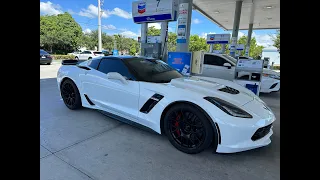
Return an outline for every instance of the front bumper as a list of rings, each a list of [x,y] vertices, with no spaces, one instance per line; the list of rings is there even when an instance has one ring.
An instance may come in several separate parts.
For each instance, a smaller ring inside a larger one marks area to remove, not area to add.
[[[267,93],[276,92],[280,90],[280,80],[275,79],[271,78],[264,78],[261,83],[261,87],[260,92],[265,93]]]
[[[268,108],[265,104],[258,101],[259,100],[254,100],[244,105],[243,108],[254,117],[249,119],[243,118],[238,118],[229,116],[226,116],[222,119],[216,122],[219,126],[221,141],[217,147],[216,152],[221,153],[230,153],[239,152],[261,147],[266,146],[271,143],[270,137],[273,133],[272,128],[273,123],[276,119],[270,108]]]
[[[271,128],[268,134],[267,134],[263,137],[255,141],[251,140],[250,136],[249,139],[240,141],[240,142],[233,144],[227,145],[219,144],[217,148],[216,152],[221,153],[232,153],[244,151],[253,149],[269,145],[271,142],[270,136],[271,137],[273,133],[273,131]]]

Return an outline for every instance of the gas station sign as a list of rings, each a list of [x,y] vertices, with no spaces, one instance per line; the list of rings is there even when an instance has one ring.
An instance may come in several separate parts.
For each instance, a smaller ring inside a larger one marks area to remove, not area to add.
[[[207,44],[228,44],[230,40],[231,34],[208,34],[207,37]]]
[[[172,21],[176,21],[177,17],[178,0],[148,0],[144,1],[138,1],[132,2],[132,14],[134,22],[135,23],[139,24],[148,22],[149,23],[155,22]]]

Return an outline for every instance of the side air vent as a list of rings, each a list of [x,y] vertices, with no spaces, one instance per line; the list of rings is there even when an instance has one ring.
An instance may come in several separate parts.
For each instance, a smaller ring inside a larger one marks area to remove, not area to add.
[[[217,90],[231,94],[239,94],[239,91],[233,88],[226,86],[223,88]]]
[[[95,105],[89,98],[85,93],[84,95],[89,104],[93,106],[94,105]]]
[[[76,66],[82,69],[88,70],[92,70],[91,69],[85,66]]]
[[[154,94],[151,98],[150,97],[142,107],[140,110],[140,112],[145,113],[145,114],[149,113],[152,109],[163,97],[162,95],[158,94]]]

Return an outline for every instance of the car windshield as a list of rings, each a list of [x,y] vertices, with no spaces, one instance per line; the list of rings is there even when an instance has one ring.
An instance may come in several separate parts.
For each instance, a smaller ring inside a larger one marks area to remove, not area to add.
[[[130,70],[134,71],[135,72],[131,72],[135,74],[137,80],[140,81],[150,82],[159,83],[167,83],[171,81],[173,79],[183,77],[183,75],[181,74],[176,70],[164,62],[160,60],[141,58],[131,58],[129,59],[125,59],[124,61]]]
[[[221,55],[226,58],[235,64],[237,63],[237,59],[236,59],[229,55],[225,54]]]
[[[40,55],[48,55],[48,53],[46,51],[42,50],[40,50]]]

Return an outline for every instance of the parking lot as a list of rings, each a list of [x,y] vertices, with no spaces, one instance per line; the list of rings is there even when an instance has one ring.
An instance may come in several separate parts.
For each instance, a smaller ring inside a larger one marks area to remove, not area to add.
[[[211,148],[199,154],[191,155],[182,153],[173,147],[165,136],[157,135],[117,121],[103,115],[96,111],[88,109],[83,109],[75,111],[69,110],[64,104],[59,94],[56,81],[56,76],[60,63],[54,61],[51,65],[40,65],[40,180],[47,180],[82,180],[86,179],[103,180],[148,180],[152,179],[171,180],[275,180],[280,179],[280,93],[262,94],[261,97],[275,113],[277,119],[274,123],[272,141],[269,146],[244,152],[232,154],[219,154],[213,153]]]

